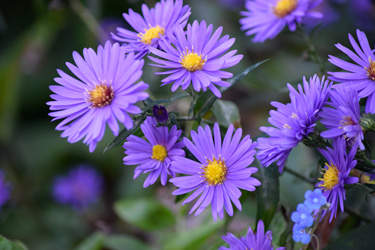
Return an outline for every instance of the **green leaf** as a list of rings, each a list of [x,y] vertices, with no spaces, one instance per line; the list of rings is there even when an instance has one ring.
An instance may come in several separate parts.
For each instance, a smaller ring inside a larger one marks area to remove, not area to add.
[[[219,220],[215,222],[211,219],[207,222],[202,224],[191,230],[187,231],[183,231],[179,233],[167,242],[163,249],[168,250],[178,250],[201,249],[200,247],[209,237],[220,229],[224,224],[224,220]]]
[[[150,249],[150,248],[137,239],[133,237],[125,235],[111,235],[113,236],[108,236],[105,240],[104,245],[106,249],[115,250],[124,250],[122,249],[131,250],[146,250]]]
[[[121,219],[140,228],[144,230],[156,230],[174,225],[175,223],[175,219],[171,211],[163,205],[157,201],[151,199],[139,198],[141,199],[125,200],[117,201],[114,206],[115,211]]]
[[[123,143],[127,138],[129,136],[135,132],[145,120],[147,116],[142,116],[137,120],[135,121],[132,129],[128,130],[125,128],[122,130],[121,131],[118,136],[115,137],[113,141],[109,144],[108,144],[104,150],[104,153],[113,148]]]
[[[97,232],[91,235],[82,242],[79,245],[76,249],[77,250],[101,250],[106,236],[102,233],[101,232]]]
[[[229,125],[234,124],[240,124],[240,117],[239,110],[236,104],[230,101],[218,100],[213,104],[212,110],[213,113],[216,117],[220,124],[226,127],[229,127]]]
[[[206,91],[198,97],[194,109],[195,109],[195,113],[197,118],[200,118],[209,111],[214,103],[218,98],[210,91]],[[251,66],[247,68],[241,73],[233,77],[227,81],[227,82],[232,85],[228,87],[220,87],[218,88],[221,93],[222,93],[232,86],[237,83],[253,70],[265,62],[269,60],[268,59],[263,61],[262,61]]]
[[[0,250],[25,250],[29,249],[27,247],[23,245],[23,243],[16,241],[11,241],[7,239],[1,235],[0,236]]]
[[[265,167],[261,167],[258,161],[256,161],[258,168],[258,172],[254,174],[257,179],[261,182],[261,186],[256,188],[257,208],[257,221],[263,220],[266,230],[271,222],[274,216],[279,200],[279,175],[277,165],[273,164],[266,168]]]
[[[366,250],[370,250],[374,249],[375,224],[375,223],[371,223],[360,227],[345,234],[336,241],[330,244],[325,248],[323,249],[328,250],[343,250],[341,249],[350,250],[359,250],[357,249]]]

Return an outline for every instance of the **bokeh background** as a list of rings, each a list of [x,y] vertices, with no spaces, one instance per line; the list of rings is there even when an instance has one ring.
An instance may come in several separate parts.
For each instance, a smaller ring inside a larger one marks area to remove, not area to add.
[[[1,0],[0,5],[0,168],[6,173],[6,180],[12,184],[11,199],[0,209],[0,234],[10,239],[21,241],[31,249],[43,250],[60,249],[215,249],[224,244],[220,236],[229,231],[239,235],[255,224],[256,204],[254,193],[244,196],[243,212],[236,214],[233,220],[213,223],[209,212],[196,217],[187,215],[188,208],[181,206],[170,193],[175,189],[171,184],[163,187],[159,184],[143,189],[144,175],[133,181],[133,167],[123,165],[123,148],[118,147],[103,154],[104,147],[113,140],[113,135],[108,132],[94,153],[89,153],[88,148],[81,142],[70,144],[54,129],[58,122],[52,122],[48,115],[49,87],[57,76],[56,68],[68,72],[65,62],[73,62],[72,51],[82,52],[83,48],[95,48],[110,38],[110,32],[114,32],[117,26],[128,27],[121,14],[131,8],[139,13],[143,2],[153,7],[156,1],[121,0],[23,0],[13,1]],[[242,129],[254,138],[260,135],[259,127],[266,125],[271,101],[289,102],[286,82],[295,86],[302,81],[303,76],[309,77],[317,73],[321,75],[320,68],[309,59],[308,47],[301,32],[290,33],[287,29],[275,39],[261,44],[255,44],[239,30],[240,10],[244,10],[244,0],[192,0],[183,2],[191,6],[190,24],[194,20],[205,20],[216,27],[224,26],[224,33],[236,38],[233,48],[245,56],[239,65],[229,70],[235,74],[257,62],[269,59],[223,95],[223,99],[237,104]],[[306,33],[313,32],[312,41],[324,64],[324,71],[336,70],[327,60],[329,54],[344,58],[334,44],[339,42],[349,47],[348,32],[354,35],[357,28],[366,32],[372,46],[375,42],[375,0],[325,0],[319,8],[325,16],[321,21],[306,20]],[[286,225],[283,215],[295,210],[296,204],[302,202],[304,192],[313,185],[290,173],[295,171],[308,178],[318,175],[317,153],[300,145],[292,153],[286,170],[280,178],[280,202],[277,213],[270,227],[274,232],[274,242],[278,240]],[[55,202],[52,193],[53,182],[56,176],[65,174],[79,164],[86,164],[97,170],[104,178],[103,190],[98,201],[85,210],[78,210]],[[352,214],[343,213],[330,228],[330,236],[324,243],[332,242],[346,232],[358,227],[366,219],[374,220],[374,200],[366,201],[362,190],[348,190],[348,204]],[[153,74],[156,70],[148,65],[149,60],[145,57],[146,63],[142,79],[150,85],[150,95],[156,99],[172,96],[169,86],[160,87],[160,77]],[[168,107],[168,111],[187,113],[189,101],[184,99]],[[361,214],[366,218],[360,218],[354,214]]]

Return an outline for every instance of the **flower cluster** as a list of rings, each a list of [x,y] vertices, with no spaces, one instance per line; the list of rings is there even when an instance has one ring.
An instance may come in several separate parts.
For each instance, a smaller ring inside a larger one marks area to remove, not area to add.
[[[11,185],[5,181],[5,176],[4,172],[0,169],[0,209],[10,198]]]
[[[316,220],[319,213],[320,208],[327,203],[326,197],[325,197],[320,189],[315,189],[314,191],[308,190],[305,194],[305,199],[304,203],[298,204],[297,211],[293,212],[291,216],[292,221],[296,223],[293,228],[293,240],[297,242],[301,242],[304,244],[309,244],[311,237],[311,233],[313,233],[310,228],[313,224],[314,220]]]

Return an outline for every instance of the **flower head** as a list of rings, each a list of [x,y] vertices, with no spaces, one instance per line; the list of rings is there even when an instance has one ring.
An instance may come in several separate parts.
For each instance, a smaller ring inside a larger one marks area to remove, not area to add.
[[[113,39],[124,43],[123,47],[126,53],[130,52],[134,52],[137,54],[137,58],[141,58],[148,53],[151,47],[158,47],[161,38],[166,38],[168,41],[168,37],[172,29],[176,24],[185,27],[188,18],[191,13],[188,5],[183,6],[183,0],[162,0],[156,3],[155,8],[149,9],[146,4],[142,4],[142,10],[143,18],[140,14],[136,13],[131,9],[129,9],[129,14],[123,14],[124,18],[135,31],[131,31],[123,28],[117,28],[117,35],[112,34]]]
[[[89,145],[90,152],[94,151],[98,142],[104,137],[105,128],[107,123],[115,136],[119,131],[118,121],[124,124],[127,129],[132,128],[133,122],[128,113],[137,114],[141,112],[140,108],[134,105],[138,101],[146,99],[149,95],[143,91],[149,87],[143,82],[134,83],[142,76],[143,60],[135,60],[132,53],[125,55],[117,43],[113,45],[108,41],[104,47],[99,46],[96,54],[92,48],[83,50],[83,58],[76,52],[73,53],[73,58],[77,66],[67,62],[68,68],[75,74],[76,78],[72,77],[60,70],[57,71],[60,77],[53,79],[61,85],[53,85],[49,87],[55,94],[50,95],[53,101],[47,102],[52,112],[48,114],[54,118],[53,121],[57,119],[63,119],[56,128],[57,130],[64,131],[61,136],[68,137],[68,142],[73,143],[78,141],[84,138],[83,142]]]
[[[293,228],[293,240],[296,242],[300,242],[304,244],[306,244],[310,243],[311,237],[309,233],[307,232],[305,227],[298,224],[295,224]]]
[[[3,171],[1,169],[0,172],[0,209],[10,198],[11,184],[6,182],[5,181],[5,175]]]
[[[176,161],[172,162],[171,169],[177,173],[184,174],[188,176],[176,177],[169,181],[180,188],[172,193],[176,196],[194,191],[182,204],[183,205],[191,201],[200,196],[198,200],[189,212],[191,213],[197,209],[195,215],[201,214],[205,208],[211,204],[213,218],[216,220],[218,214],[222,220],[224,216],[224,208],[231,217],[233,214],[232,201],[239,210],[241,210],[241,204],[239,200],[241,193],[239,188],[254,192],[256,186],[261,184],[258,180],[250,176],[257,171],[257,168],[251,167],[247,167],[252,163],[254,159],[255,152],[254,148],[256,144],[252,142],[249,135],[245,136],[241,141],[242,130],[238,129],[232,137],[234,129],[233,125],[230,125],[222,144],[219,126],[216,122],[214,128],[214,138],[209,126],[198,128],[198,133],[191,131],[192,142],[185,137],[184,142],[189,151],[197,158],[198,162],[182,157],[176,157]]]
[[[181,26],[176,26],[173,33],[169,37],[170,42],[165,39],[161,39],[160,46],[163,51],[153,48],[149,50],[160,58],[150,57],[156,64],[152,65],[164,68],[171,68],[171,70],[158,73],[159,74],[168,74],[170,75],[162,80],[162,86],[168,84],[173,83],[171,88],[173,92],[180,86],[185,90],[192,84],[195,91],[199,92],[202,88],[203,91],[210,89],[216,96],[221,97],[221,93],[215,86],[230,86],[230,84],[222,80],[228,78],[233,77],[231,73],[221,70],[227,68],[234,66],[242,59],[243,55],[235,55],[236,50],[226,52],[233,44],[235,40],[234,38],[229,39],[229,36],[220,37],[222,31],[222,27],[218,28],[212,35],[213,25],[207,26],[204,20],[200,23],[195,20],[192,25],[188,24],[186,33]]]
[[[327,203],[326,197],[323,194],[321,190],[322,189],[317,188],[313,191],[309,190],[306,191],[305,196],[305,201],[304,203],[309,209],[314,210],[320,209],[321,207]]]
[[[154,105],[153,108],[153,114],[156,120],[160,123],[165,123],[168,119],[169,118],[168,113],[165,107],[160,105]]]
[[[265,234],[264,224],[262,220],[258,220],[257,231],[255,234],[252,230],[250,226],[245,237],[240,237],[240,239],[233,235],[234,234],[229,233],[225,236],[222,237],[225,242],[229,244],[229,248],[225,247],[220,247],[219,250],[247,250],[251,249],[258,250],[273,250],[272,241],[272,232],[268,230]],[[284,247],[281,247],[275,250],[284,250]]]
[[[101,175],[94,169],[88,166],[83,165],[75,168],[69,171],[69,173],[63,176],[59,176],[55,178],[53,186],[53,193],[55,200],[59,202],[59,203],[71,205],[74,209],[85,209],[90,205],[98,200],[102,192],[103,186],[103,179]]]
[[[313,218],[311,215],[312,209],[304,204],[299,204],[297,207],[297,211],[293,212],[291,216],[292,221],[302,226],[307,227],[311,226],[313,223]]]
[[[329,78],[340,83],[338,86],[353,86],[357,92],[360,99],[368,96],[365,109],[365,113],[375,113],[375,57],[374,50],[371,49],[365,33],[357,29],[357,36],[359,41],[359,45],[349,33],[349,39],[351,44],[354,49],[355,53],[347,48],[340,44],[336,44],[337,48],[349,56],[352,62],[347,62],[334,56],[330,55],[328,60],[333,64],[348,72],[329,72],[332,76]]]
[[[141,125],[141,129],[148,141],[146,141],[134,135],[129,136],[127,140],[124,144],[125,154],[127,155],[124,159],[124,165],[138,165],[134,172],[134,179],[138,177],[141,173],[149,173],[149,174],[144,183],[144,187],[154,184],[160,175],[162,185],[166,184],[168,175],[175,176],[175,174],[170,167],[172,162],[175,161],[176,157],[182,157],[186,154],[183,149],[184,145],[182,141],[178,143],[178,140],[181,135],[182,131],[178,130],[176,126],[173,126],[169,132],[168,127],[164,126],[156,127],[157,123],[153,117],[147,117],[146,121]]]
[[[365,148],[362,142],[364,137],[360,123],[361,116],[360,113],[359,100],[357,92],[351,87],[342,88],[334,89],[330,94],[331,102],[327,103],[332,107],[323,107],[319,115],[322,119],[321,121],[329,130],[321,132],[321,136],[329,139],[333,139],[342,136],[350,143],[359,146],[361,150],[364,150]]]
[[[240,13],[245,17],[240,19],[241,29],[246,30],[246,35],[256,35],[253,39],[254,42],[263,42],[268,39],[272,39],[278,35],[283,30],[285,26],[288,26],[291,31],[295,31],[298,24],[300,24],[304,17],[322,18],[322,14],[321,13],[310,11],[314,9],[322,0],[256,0],[252,1],[248,0],[245,5],[247,10]]]
[[[282,172],[286,160],[291,150],[301,141],[313,131],[318,119],[318,113],[328,98],[328,95],[331,85],[329,81],[325,81],[325,78],[319,79],[316,75],[309,79],[309,83],[304,77],[303,82],[303,87],[298,84],[298,91],[288,84],[291,102],[285,105],[278,102],[273,102],[270,104],[277,108],[277,111],[273,110],[270,113],[271,117],[268,119],[269,123],[276,127],[260,127],[260,130],[268,134],[270,138],[258,138],[258,151],[257,156],[263,166],[267,167],[273,162],[278,161],[279,171]]]
[[[349,176],[350,171],[356,166],[357,162],[354,158],[356,151],[356,147],[352,147],[348,154],[346,151],[346,141],[342,138],[337,139],[333,140],[332,148],[323,149],[319,149],[323,156],[326,158],[327,162],[324,167],[322,172],[323,176],[319,180],[321,181],[315,185],[322,190],[323,194],[326,198],[328,203],[330,203],[329,211],[331,212],[330,221],[332,221],[333,217],[336,217],[337,210],[340,205],[341,212],[345,208],[343,203],[346,198],[345,193],[344,184],[353,184],[358,182],[358,178]],[[323,211],[323,216],[327,213],[327,209]]]

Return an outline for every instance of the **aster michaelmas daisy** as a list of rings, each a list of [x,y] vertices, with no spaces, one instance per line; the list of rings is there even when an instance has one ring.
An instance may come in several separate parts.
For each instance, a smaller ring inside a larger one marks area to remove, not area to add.
[[[365,110],[366,113],[375,113],[375,50],[371,49],[365,33],[357,29],[357,36],[359,41],[359,45],[349,33],[349,39],[355,53],[347,48],[340,44],[336,44],[337,48],[349,56],[349,57],[354,63],[345,61],[330,55],[328,60],[333,64],[349,72],[328,72],[332,75],[329,79],[342,83],[337,86],[353,86],[358,93],[359,98],[369,97],[367,99]]]
[[[220,38],[222,31],[222,27],[218,28],[212,35],[213,25],[206,26],[205,20],[198,24],[198,21],[194,21],[192,25],[188,24],[186,34],[181,26],[176,26],[173,33],[169,37],[170,42],[165,39],[161,39],[160,46],[162,50],[151,48],[150,51],[160,58],[148,57],[156,63],[152,65],[164,68],[169,68],[172,70],[156,73],[159,74],[168,74],[170,75],[162,80],[162,86],[168,84],[173,83],[171,88],[173,93],[180,86],[185,90],[192,84],[195,91],[199,92],[201,89],[205,92],[209,88],[217,97],[221,98],[221,93],[215,86],[230,86],[230,84],[222,80],[233,76],[233,74],[221,70],[234,66],[242,59],[243,55],[235,55],[236,50],[226,52],[233,44],[235,40],[234,38],[229,39],[228,35]]]
[[[361,116],[360,111],[359,100],[357,92],[351,87],[347,87],[345,88],[340,88],[332,90],[330,94],[331,102],[327,103],[332,107],[323,107],[319,115],[322,118],[321,123],[325,125],[329,130],[323,131],[320,135],[325,138],[329,139],[333,139],[342,136],[346,139],[349,144],[354,144],[360,147],[361,151],[365,149],[362,141],[364,138],[363,132],[360,123]]]
[[[47,102],[52,112],[48,114],[54,118],[53,121],[57,119],[64,119],[55,129],[63,132],[61,137],[68,137],[68,142],[73,143],[78,141],[84,138],[83,142],[89,145],[90,152],[94,151],[98,142],[104,137],[105,128],[107,123],[115,136],[119,131],[119,126],[117,120],[124,124],[127,129],[133,128],[133,120],[127,113],[136,114],[141,112],[140,108],[134,105],[138,101],[147,99],[148,95],[145,91],[149,86],[143,82],[135,83],[142,75],[143,60],[136,60],[133,53],[126,55],[120,48],[119,44],[107,42],[104,47],[99,45],[97,55],[92,48],[83,50],[83,59],[77,52],[73,52],[73,57],[77,66],[70,63],[65,63],[77,78],[75,78],[58,69],[57,71],[60,77],[54,79],[60,85],[53,85],[49,88],[55,93],[50,96],[54,101]]]
[[[192,142],[185,137],[184,142],[188,150],[197,158],[198,162],[182,157],[176,157],[171,168],[174,172],[187,175],[188,176],[175,177],[169,181],[180,188],[172,193],[176,196],[194,191],[182,204],[183,205],[191,201],[200,196],[198,200],[189,212],[191,213],[196,210],[195,215],[201,214],[205,208],[211,204],[213,218],[216,220],[218,215],[222,220],[224,216],[224,208],[231,217],[233,213],[232,201],[240,211],[241,209],[241,204],[239,200],[241,193],[240,188],[250,191],[254,191],[256,186],[261,184],[258,180],[250,176],[254,173],[258,171],[256,167],[248,167],[254,160],[256,142],[252,143],[249,135],[245,136],[241,141],[242,130],[238,129],[232,137],[234,126],[230,124],[222,144],[219,126],[216,122],[214,128],[214,138],[209,126],[198,128],[198,133],[191,131]]]
[[[4,172],[0,169],[0,211],[1,209],[1,208],[10,198],[11,185],[5,181],[5,176]]]
[[[324,170],[323,177],[318,179],[321,181],[315,186],[323,190],[323,195],[327,198],[327,202],[331,204],[328,210],[324,210],[322,216],[323,216],[329,211],[331,212],[330,219],[330,223],[335,216],[336,218],[338,207],[340,207],[341,211],[344,211],[344,200],[346,199],[344,185],[347,184],[353,184],[357,183],[359,179],[356,177],[349,177],[350,171],[356,166],[357,162],[354,158],[355,156],[357,147],[352,147],[348,154],[346,151],[346,142],[342,137],[337,139],[333,140],[332,148],[323,149],[319,149],[319,150],[329,163],[326,163],[323,169]]]
[[[241,29],[246,31],[246,35],[255,35],[253,39],[254,42],[263,42],[268,39],[272,39],[278,35],[283,30],[285,26],[288,26],[291,31],[295,31],[298,24],[301,24],[303,17],[321,18],[323,14],[316,12],[310,11],[320,4],[321,0],[249,0],[246,3],[247,11],[242,11],[241,14],[245,18],[240,19]]]
[[[126,156],[123,160],[125,165],[139,165],[134,172],[134,179],[138,177],[141,173],[149,173],[149,174],[144,183],[145,188],[155,183],[160,175],[162,185],[166,184],[168,175],[175,176],[175,172],[170,169],[171,163],[175,160],[177,156],[183,157],[185,153],[183,149],[184,145],[182,141],[177,143],[177,141],[181,135],[182,131],[177,129],[176,125],[173,126],[169,132],[168,127],[164,126],[156,127],[157,123],[153,117],[147,117],[146,121],[141,125],[141,129],[148,141],[148,142],[134,135],[129,136],[123,147],[124,147]]]
[[[142,5],[143,18],[140,14],[136,13],[131,9],[129,9],[129,14],[123,14],[125,19],[136,32],[121,28],[117,28],[117,35],[112,34],[112,38],[117,41],[122,42],[126,53],[130,52],[134,52],[137,54],[137,58],[141,58],[148,53],[151,47],[158,47],[158,44],[161,38],[165,37],[167,39],[174,25],[180,25],[184,28],[191,13],[188,5],[183,6],[183,0],[162,0],[156,3],[155,8],[149,9],[146,4]]]
[[[225,242],[229,244],[229,248],[225,247],[220,247],[219,250],[247,250],[251,249],[258,250],[273,250],[272,241],[272,232],[270,231],[265,232],[264,224],[262,220],[258,220],[257,229],[256,235],[252,230],[250,226],[245,237],[242,237],[239,239],[234,235],[230,233],[222,237]],[[277,250],[285,250],[284,246],[276,249]]]
[[[277,102],[271,102],[271,105],[277,108],[277,111],[273,110],[269,111],[271,116],[268,120],[273,127],[260,127],[260,130],[268,134],[270,138],[258,138],[258,151],[257,156],[263,166],[267,167],[273,162],[278,161],[279,171],[281,174],[286,160],[291,150],[298,145],[298,143],[308,136],[314,129],[319,118],[318,113],[321,109],[328,98],[331,85],[329,81],[324,78],[321,79],[316,75],[308,80],[303,79],[303,88],[299,83],[297,92],[289,83],[288,88],[290,92],[291,103],[285,104]]]

